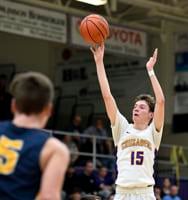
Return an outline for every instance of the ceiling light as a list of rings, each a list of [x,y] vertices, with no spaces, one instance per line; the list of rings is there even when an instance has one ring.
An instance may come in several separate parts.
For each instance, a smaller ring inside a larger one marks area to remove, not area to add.
[[[89,4],[96,6],[98,6],[103,5],[107,3],[107,0],[75,0],[77,1]]]

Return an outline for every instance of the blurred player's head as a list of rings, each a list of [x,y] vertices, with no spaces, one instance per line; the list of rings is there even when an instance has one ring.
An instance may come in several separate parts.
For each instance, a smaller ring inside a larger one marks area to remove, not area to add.
[[[53,98],[54,98],[54,94],[53,85],[51,81],[44,75],[40,73],[36,72],[27,72],[25,73],[21,73],[15,76],[15,77],[11,83],[10,87],[10,91],[13,96],[12,107],[12,112],[16,115],[20,114],[28,116],[40,116],[43,118],[43,122],[46,123],[48,119],[51,114]]]
[[[147,94],[144,94],[140,95],[135,98],[135,102],[132,114],[132,119],[134,123],[145,123],[149,124],[151,121],[152,120],[154,111],[155,103],[154,97],[151,96]]]

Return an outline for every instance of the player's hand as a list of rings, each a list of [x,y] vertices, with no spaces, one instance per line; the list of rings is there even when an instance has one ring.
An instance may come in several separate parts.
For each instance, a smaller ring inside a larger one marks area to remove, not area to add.
[[[96,45],[91,47],[90,49],[92,52],[96,63],[102,61],[103,61],[104,53],[104,43],[100,44],[102,45]]]
[[[158,51],[157,47],[154,52],[152,57],[150,57],[150,58],[146,64],[146,67],[148,71],[152,70],[157,60]]]

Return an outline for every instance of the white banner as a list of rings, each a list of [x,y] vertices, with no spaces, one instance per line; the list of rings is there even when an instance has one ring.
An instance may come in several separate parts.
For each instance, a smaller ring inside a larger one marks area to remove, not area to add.
[[[67,20],[66,15],[59,12],[57,12],[50,10],[39,8],[34,7],[18,3],[10,2],[6,0],[0,0],[0,31],[8,32],[31,37],[36,38],[44,39],[46,40],[59,42],[64,43],[67,41]]]
[[[124,54],[139,57],[146,57],[147,53],[147,36],[145,32],[123,27],[120,26],[110,25],[110,37],[106,40],[105,45],[107,51],[116,53],[117,54]],[[72,16],[74,17],[71,17],[71,43],[76,45],[87,46],[88,46],[84,41],[80,34],[79,30],[79,26],[81,21],[81,18]]]

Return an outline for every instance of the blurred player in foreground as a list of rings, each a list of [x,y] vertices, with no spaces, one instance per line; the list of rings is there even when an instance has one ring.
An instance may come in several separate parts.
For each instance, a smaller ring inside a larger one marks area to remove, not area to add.
[[[115,100],[112,95],[110,89],[105,70],[103,61],[104,53],[104,43],[100,47],[92,47],[91,50],[93,53],[96,64],[98,78],[107,113],[111,123],[113,138],[114,142],[117,147],[117,160],[118,174],[116,182],[116,189],[115,200],[155,200],[153,189],[154,182],[153,175],[154,153],[156,148],[158,150],[160,144],[164,121],[164,109],[165,99],[161,88],[153,69],[157,59],[157,48],[153,55],[146,64],[146,68],[154,91],[156,101],[155,103],[154,98],[149,95],[140,95],[135,100],[132,116],[133,123],[129,123],[125,117],[118,110]]]
[[[69,150],[61,143],[57,139],[49,137],[42,129],[46,124],[51,114],[54,94],[53,86],[50,80],[45,76],[36,72],[28,72],[17,75],[13,80],[10,86],[10,91],[13,96],[11,108],[14,115],[13,121],[9,121],[0,123],[0,200],[31,200],[35,199],[40,200],[60,200],[61,198],[60,194],[64,177],[69,161]]]

